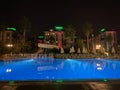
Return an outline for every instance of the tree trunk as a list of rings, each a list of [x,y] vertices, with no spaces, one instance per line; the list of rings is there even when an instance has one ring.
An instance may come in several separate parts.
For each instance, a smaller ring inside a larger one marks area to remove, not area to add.
[[[87,49],[89,53],[89,35],[87,35]]]
[[[24,28],[23,37],[25,41],[26,36],[26,32]]]

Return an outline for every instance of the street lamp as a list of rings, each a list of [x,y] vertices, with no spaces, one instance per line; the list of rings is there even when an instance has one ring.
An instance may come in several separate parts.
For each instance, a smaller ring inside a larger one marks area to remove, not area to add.
[[[10,48],[11,54],[12,57],[12,50],[13,44],[7,44],[7,47]]]

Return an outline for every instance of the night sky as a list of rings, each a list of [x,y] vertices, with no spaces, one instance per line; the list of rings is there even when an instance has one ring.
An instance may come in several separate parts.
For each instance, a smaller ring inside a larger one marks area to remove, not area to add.
[[[32,24],[32,28],[33,30],[38,32],[46,30],[49,30],[50,28],[54,28],[55,25],[60,25],[65,26],[71,24],[75,27],[78,32],[80,32],[82,27],[84,23],[88,22],[92,24],[94,29],[95,30],[99,30],[99,29],[104,27],[107,29],[112,30],[110,29],[120,30],[120,6],[119,2],[111,1],[105,1],[107,0],[101,1],[97,1],[99,0],[94,1],[88,0],[90,1],[85,0],[81,1],[83,0],[76,1],[78,0],[69,1],[71,0],[65,1],[67,0],[62,1],[58,0],[54,1],[50,0],[51,1],[43,0],[45,1],[38,0],[40,1],[30,0],[31,1],[26,0],[22,1],[22,0],[17,1],[19,0],[14,1],[10,0],[9,1],[5,1],[0,3],[0,23],[5,22],[6,22],[11,25],[17,25],[18,21],[24,16],[28,17]]]

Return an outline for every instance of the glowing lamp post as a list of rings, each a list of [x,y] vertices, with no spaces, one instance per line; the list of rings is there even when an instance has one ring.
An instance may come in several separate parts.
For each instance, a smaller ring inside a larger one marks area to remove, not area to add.
[[[13,44],[7,44],[7,47],[10,48],[11,54],[12,57],[12,50]]]

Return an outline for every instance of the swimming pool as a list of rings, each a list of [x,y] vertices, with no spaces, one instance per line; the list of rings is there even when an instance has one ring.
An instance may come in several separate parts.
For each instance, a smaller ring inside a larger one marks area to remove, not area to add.
[[[120,80],[120,60],[118,59],[81,59],[61,59],[43,58],[38,58],[36,59],[30,59],[12,60],[4,62],[5,61],[0,61],[0,81],[8,81],[12,80],[17,81],[59,81],[57,82],[66,81],[82,81],[99,80]]]

